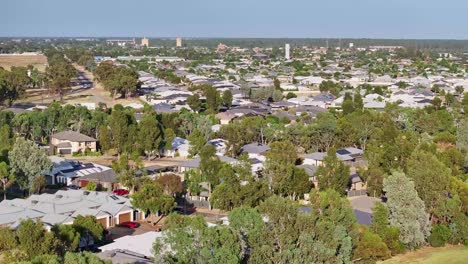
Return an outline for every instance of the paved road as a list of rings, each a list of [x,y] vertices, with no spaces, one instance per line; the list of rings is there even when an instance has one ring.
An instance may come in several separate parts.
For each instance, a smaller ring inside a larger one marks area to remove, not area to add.
[[[74,65],[78,72],[77,78],[71,82],[77,85],[72,86],[70,90],[64,95],[64,97],[72,95],[86,91],[94,88],[96,84],[87,76],[88,74],[83,71],[74,64]],[[49,103],[53,101],[59,101],[61,96],[55,95],[50,95],[52,96],[47,95],[47,89],[41,89],[43,92],[43,97],[40,99],[27,100],[23,100],[19,103],[14,104],[15,107],[24,108],[28,108],[35,105],[40,104],[45,104]]]

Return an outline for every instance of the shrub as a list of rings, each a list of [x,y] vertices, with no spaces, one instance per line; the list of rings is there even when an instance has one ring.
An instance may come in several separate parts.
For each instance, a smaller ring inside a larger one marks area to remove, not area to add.
[[[444,246],[449,239],[451,235],[451,231],[450,231],[449,227],[448,227],[444,225],[434,225],[432,229],[432,233],[429,237],[429,242],[431,246],[436,247],[440,247]]]
[[[362,228],[359,239],[357,243],[357,247],[355,249],[353,258],[357,260],[356,263],[374,263],[378,260],[384,260],[390,258],[391,253],[386,244],[382,240],[379,235],[373,233],[366,228]]]
[[[287,99],[295,98],[298,96],[296,94],[292,92],[288,92],[288,94],[286,96]]]

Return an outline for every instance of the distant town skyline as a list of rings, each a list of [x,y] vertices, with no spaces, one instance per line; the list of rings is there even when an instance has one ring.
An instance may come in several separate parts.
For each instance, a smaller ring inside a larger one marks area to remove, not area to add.
[[[468,39],[468,30],[465,26],[468,22],[465,12],[468,8],[468,2],[461,0],[448,0],[444,1],[430,0],[356,0],[352,1],[342,0],[321,1],[297,0],[287,2],[276,0],[262,0],[250,1],[246,0],[230,1],[202,0],[198,1],[182,0],[175,2],[142,0],[138,1],[118,0],[101,0],[97,1],[85,0],[74,2],[59,0],[38,1],[34,0],[16,0],[3,3],[0,19],[0,36],[7,37],[144,37],[152,38],[159,37],[167,37],[238,38],[377,38],[400,39]]]

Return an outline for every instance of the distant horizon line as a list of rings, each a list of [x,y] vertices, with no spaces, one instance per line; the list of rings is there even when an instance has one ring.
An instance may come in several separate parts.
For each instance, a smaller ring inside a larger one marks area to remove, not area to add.
[[[344,40],[443,40],[468,41],[468,38],[388,38],[366,37],[220,37],[208,37],[186,36],[133,36],[68,36],[5,36],[0,35],[0,38],[20,38],[43,39],[47,38],[62,39],[75,39],[79,38],[102,39],[108,38],[110,39],[114,38],[133,39],[133,38],[140,39],[144,38],[153,39],[175,39],[179,37],[186,39],[251,39],[292,39],[290,40],[299,39],[303,39]]]

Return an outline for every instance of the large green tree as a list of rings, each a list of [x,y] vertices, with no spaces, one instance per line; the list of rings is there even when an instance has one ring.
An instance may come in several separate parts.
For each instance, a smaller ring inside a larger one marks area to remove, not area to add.
[[[348,166],[338,159],[335,148],[330,148],[327,154],[322,163],[318,168],[314,175],[316,175],[318,182],[318,187],[324,190],[328,189],[332,189],[337,191],[343,194],[349,182],[350,170],[349,166]]]
[[[47,156],[44,150],[38,148],[34,142],[26,140],[22,138],[18,138],[9,154],[9,160],[11,171],[15,176],[18,183],[22,189],[28,189],[33,190],[35,179],[42,176],[52,168],[52,164],[50,160]]]
[[[155,154],[159,154],[159,150],[161,146],[163,141],[161,128],[156,118],[155,113],[145,113],[139,124],[138,137],[141,147],[149,160]]]
[[[175,214],[171,214],[166,220],[165,236],[156,240],[153,247],[155,254],[155,261],[159,263],[167,262],[174,263],[234,263],[240,263],[242,258],[239,237],[228,227],[220,225],[209,228],[202,217],[187,217]]]
[[[387,204],[389,211],[389,221],[392,226],[397,226],[400,230],[400,240],[407,246],[411,248],[416,248],[425,244],[430,231],[429,215],[425,211],[425,207],[424,203],[419,197],[414,184],[404,173],[395,171],[384,180],[384,189],[387,199]]]
[[[371,231],[380,236],[391,252],[394,255],[402,252],[404,248],[403,244],[399,241],[400,232],[399,228],[395,226],[391,226],[389,220],[389,211],[386,205],[381,202],[375,204],[372,210],[373,214],[372,223],[370,227]]]
[[[432,215],[435,208],[445,199],[450,183],[451,171],[442,162],[438,160],[436,156],[428,152],[420,150],[415,150],[408,161],[407,175],[413,180],[415,188],[419,196],[424,202],[427,211]]]
[[[136,192],[132,196],[131,202],[134,207],[139,209],[144,212],[148,212],[156,215],[160,213],[167,214],[175,208],[176,204],[174,198],[171,196],[166,194],[160,184],[155,182],[147,182]]]

